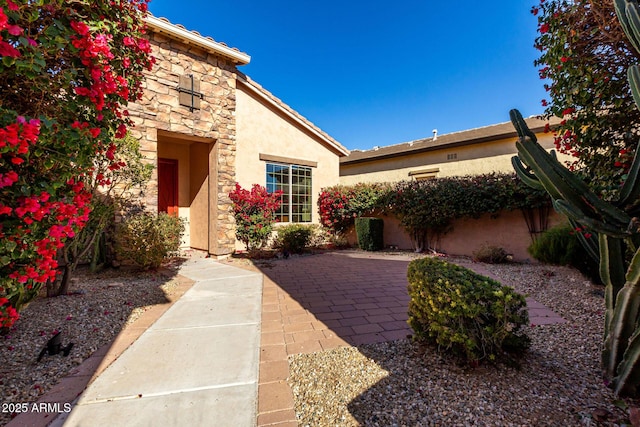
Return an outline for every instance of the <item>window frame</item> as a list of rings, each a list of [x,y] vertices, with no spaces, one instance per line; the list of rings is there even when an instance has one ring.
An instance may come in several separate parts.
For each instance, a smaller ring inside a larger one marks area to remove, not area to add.
[[[287,197],[286,202],[283,202],[280,208],[276,213],[278,222],[288,224],[305,224],[313,222],[313,178],[312,167],[305,165],[296,164],[273,161],[266,161],[265,166],[265,178],[267,191],[273,192],[286,186],[283,197]],[[281,173],[286,167],[287,172],[285,183],[278,183],[275,178],[273,182],[269,182],[270,173],[274,176],[286,176]],[[296,182],[296,178],[303,181],[308,178],[308,184]],[[293,200],[297,197],[306,199],[302,202]],[[298,191],[294,192],[297,186],[298,189],[303,188],[303,192]],[[294,174],[295,171],[303,171],[303,174]],[[304,212],[304,206],[308,206],[308,212]],[[299,207],[298,212],[294,212],[295,207]],[[286,208],[286,213],[281,210],[284,207]],[[282,168],[277,171],[276,168]],[[270,167],[274,169],[270,171]]]

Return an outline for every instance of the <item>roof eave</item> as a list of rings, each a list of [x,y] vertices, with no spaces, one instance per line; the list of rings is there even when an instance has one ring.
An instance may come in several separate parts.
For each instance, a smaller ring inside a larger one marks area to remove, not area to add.
[[[468,140],[454,141],[433,145],[429,145],[417,148],[409,148],[405,150],[396,152],[375,154],[351,159],[347,157],[340,159],[340,164],[354,164],[405,156],[420,153],[475,144],[499,140],[510,138],[519,136],[515,130],[478,137]],[[536,134],[544,131],[545,127],[540,125],[532,127],[531,130]],[[425,140],[432,142],[432,140]]]
[[[163,33],[187,43],[192,44],[204,49],[209,52],[222,56],[231,60],[238,65],[245,65],[249,63],[251,58],[249,55],[198,35],[185,29],[153,16],[149,15],[144,18],[146,23],[152,30]]]

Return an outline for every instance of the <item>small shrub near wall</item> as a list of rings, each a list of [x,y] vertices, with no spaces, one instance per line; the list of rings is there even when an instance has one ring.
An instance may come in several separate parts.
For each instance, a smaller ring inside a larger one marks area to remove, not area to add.
[[[355,226],[358,242],[358,246],[362,249],[368,251],[376,251],[384,248],[383,235],[384,222],[381,218],[361,217],[355,219]]]
[[[346,248],[350,247],[347,237],[334,233],[322,226],[316,225],[313,230],[313,233],[311,238],[310,247],[320,249],[327,249]]]
[[[579,231],[574,230],[570,225],[565,223],[551,228],[540,234],[536,240],[528,247],[528,251],[531,256],[542,263],[557,265],[568,265],[574,267],[594,281],[601,282],[598,263],[590,256],[576,235]]]
[[[155,269],[160,267],[163,260],[174,255],[178,252],[185,229],[184,219],[169,215],[163,212],[158,214],[144,211],[127,217],[117,226],[116,237],[116,250],[117,256],[122,262],[133,264],[144,269]]]
[[[310,246],[316,228],[314,225],[292,224],[291,225],[281,226],[276,229],[277,235],[273,244],[274,248],[280,249],[284,252],[291,253],[302,253],[306,248]]]
[[[410,299],[409,310],[409,323],[415,333],[417,339],[436,345],[441,349],[474,363],[484,360],[497,361],[503,359],[511,360],[511,355],[518,355],[529,347],[529,339],[521,329],[528,321],[525,298],[517,293],[511,288],[459,266],[434,258],[422,258],[411,262],[408,269],[408,287]]]
[[[484,245],[477,250],[473,252],[473,261],[493,264],[504,263],[510,261],[510,256],[503,248],[491,245]]]

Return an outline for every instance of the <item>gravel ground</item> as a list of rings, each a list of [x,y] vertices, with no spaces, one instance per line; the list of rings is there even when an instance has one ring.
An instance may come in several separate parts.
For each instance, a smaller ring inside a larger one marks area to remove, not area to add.
[[[167,270],[157,273],[136,273],[125,270],[109,270],[95,276],[83,270],[78,270],[75,275],[69,295],[53,298],[38,298],[21,312],[21,316],[7,336],[0,336],[0,404],[19,403],[32,403],[45,393],[71,370],[80,364],[99,348],[113,341],[124,326],[133,322],[152,305],[167,303],[166,296],[171,294],[176,287],[177,282],[171,278],[171,273]],[[60,355],[45,355],[41,361],[37,362],[38,355],[49,339],[60,330],[63,344],[75,343],[67,358]],[[11,417],[10,413],[0,412],[0,425],[6,424]]]
[[[506,366],[483,366],[473,369],[438,354],[434,349],[406,340],[347,348],[290,357],[290,382],[294,395],[297,416],[303,426],[565,426],[624,425],[629,412],[618,407],[625,404],[637,407],[638,402],[617,401],[601,379],[599,363],[604,301],[601,287],[595,286],[574,270],[562,267],[520,264],[497,264],[484,266],[502,282],[546,305],[567,320],[566,324],[539,326],[530,326],[528,331],[532,344],[519,369]],[[454,259],[461,265],[472,262],[467,259]]]

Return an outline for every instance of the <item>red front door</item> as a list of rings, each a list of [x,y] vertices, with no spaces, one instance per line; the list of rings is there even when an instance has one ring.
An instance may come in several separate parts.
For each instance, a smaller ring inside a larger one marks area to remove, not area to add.
[[[178,159],[170,159],[158,158],[158,212],[166,212],[170,215],[174,216],[178,216]]]

